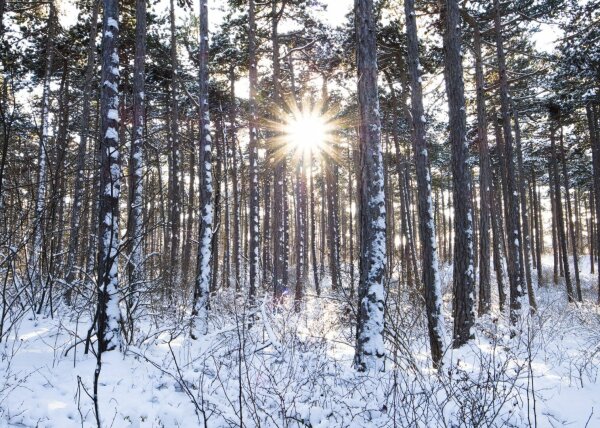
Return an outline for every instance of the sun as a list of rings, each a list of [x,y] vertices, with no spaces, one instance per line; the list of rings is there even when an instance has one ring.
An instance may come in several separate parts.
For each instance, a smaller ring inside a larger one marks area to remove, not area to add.
[[[268,142],[272,159],[276,164],[285,158],[293,162],[307,162],[311,159],[327,158],[333,161],[338,161],[338,146],[339,132],[343,125],[337,108],[331,108],[328,103],[321,100],[312,101],[307,98],[300,101],[294,98],[286,101],[281,105],[273,106],[271,117],[263,122],[266,129],[270,131],[270,136]]]
[[[313,111],[299,111],[290,116],[287,121],[285,127],[285,137],[292,150],[299,152],[315,152],[321,150],[326,141],[329,137],[329,130],[325,117]]]

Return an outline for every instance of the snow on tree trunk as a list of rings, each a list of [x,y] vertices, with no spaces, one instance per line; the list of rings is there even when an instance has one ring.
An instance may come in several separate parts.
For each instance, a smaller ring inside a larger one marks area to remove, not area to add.
[[[256,114],[256,93],[258,86],[258,71],[256,67],[256,28],[254,0],[248,0],[248,72],[250,84],[250,96],[248,100],[250,107],[250,119],[248,124],[249,128],[250,140],[248,149],[250,164],[248,170],[250,174],[250,257],[250,281],[248,293],[249,295],[250,305],[254,305],[256,297],[256,288],[258,282],[260,241],[259,195],[258,172],[258,137],[257,132],[258,120]]]
[[[562,174],[565,192],[565,198],[567,213],[567,218],[566,222],[569,230],[569,240],[572,248],[573,266],[575,282],[575,289],[578,302],[582,302],[582,294],[580,277],[579,272],[579,258],[577,248],[578,244],[573,217],[573,211],[571,202],[569,177],[566,162],[566,158],[563,131],[562,123],[560,126],[560,157],[562,169]]]
[[[208,94],[209,75],[208,70],[208,9],[207,0],[200,0],[200,47],[199,51],[200,59],[199,81],[200,91],[199,101],[200,107],[200,199],[201,203],[200,210],[200,222],[198,245],[198,254],[197,271],[193,303],[191,329],[191,337],[195,339],[200,335],[207,334],[208,330],[207,319],[208,315],[211,274],[212,241],[213,233],[213,191],[212,168],[212,138],[210,132],[209,103]]]
[[[94,2],[90,26],[88,47],[87,48],[87,62],[83,92],[82,111],[80,129],[79,144],[77,153],[75,185],[73,195],[73,203],[71,211],[70,236],[67,252],[66,277],[67,289],[65,295],[66,304],[71,304],[72,284],[76,277],[75,259],[79,243],[79,236],[84,194],[85,190],[84,185],[84,180],[86,153],[90,122],[90,102],[92,94],[92,80],[94,76],[95,68],[95,60],[97,25],[100,2]]]
[[[557,235],[557,243],[560,247],[560,255],[562,259],[568,302],[574,302],[576,298],[573,288],[570,272],[570,268],[568,260],[568,256],[567,241],[564,218],[561,193],[560,178],[558,170],[558,152],[556,146],[555,130],[555,124],[551,123],[550,135],[551,145],[551,170],[553,181],[554,199]]]
[[[466,137],[466,117],[461,47],[462,41],[458,0],[446,0],[441,11],[442,20],[445,24],[444,39],[444,59],[446,88],[448,96],[450,141],[452,152],[454,222],[453,301],[454,328],[453,347],[460,347],[473,337],[471,329],[475,320],[474,305],[474,284],[473,227],[471,173],[468,161],[468,145]]]
[[[121,174],[118,131],[119,125],[119,95],[118,91],[119,75],[118,38],[119,33],[118,14],[118,0],[104,0],[103,39],[102,57],[103,59],[101,85],[101,105],[100,109],[101,119],[101,180],[99,210],[98,278],[99,307],[98,314],[98,337],[100,353],[121,347],[121,337],[119,325],[121,317],[119,307],[118,284],[119,222],[119,202]]]
[[[332,289],[335,290],[341,288],[340,246],[339,233],[339,218],[336,200],[338,194],[337,175],[337,168],[332,157],[326,158],[326,169],[325,173],[327,194],[328,235],[327,238],[330,269]]]
[[[274,300],[279,303],[287,291],[288,283],[288,260],[289,250],[288,245],[289,241],[287,195],[287,160],[285,154],[274,161],[275,165],[273,201],[273,250],[274,256],[273,265],[273,280]],[[272,75],[273,81],[273,101],[277,106],[281,101],[280,72],[280,56],[278,26],[286,5],[285,1],[281,6],[281,9],[277,10],[277,1],[272,1],[271,20],[271,31],[272,53],[273,71]]]
[[[381,148],[381,132],[377,80],[377,56],[375,34],[375,22],[373,14],[373,5],[371,0],[355,0],[355,8],[358,84],[358,96],[360,116],[361,189],[360,210],[361,227],[360,278],[358,293],[355,368],[360,371],[383,370],[385,353],[383,337],[384,323],[384,277],[386,266],[386,222],[383,168]]]
[[[170,126],[169,132],[171,155],[171,162],[169,194],[169,205],[170,209],[169,216],[169,247],[168,280],[167,287],[169,287],[167,294],[171,297],[173,291],[179,284],[181,277],[180,273],[181,267],[180,258],[181,202],[181,184],[180,170],[181,160],[179,134],[178,94],[179,88],[179,75],[177,54],[175,5],[174,0],[170,0],[169,16],[170,24],[170,49],[172,73],[170,89],[170,118],[169,122]]]
[[[439,267],[431,194],[431,178],[429,172],[429,161],[425,130],[425,121],[418,49],[418,42],[416,18],[414,6],[414,0],[405,0],[404,4],[405,8],[408,56],[407,60],[411,83],[412,124],[413,128],[413,146],[416,166],[421,249],[423,288],[425,296],[431,352],[433,362],[436,367],[440,366],[444,348],[445,329],[442,311],[442,296],[438,269]]]
[[[510,118],[510,101],[508,93],[508,81],[505,56],[502,39],[501,16],[499,1],[494,0],[495,13],[494,20],[497,56],[500,82],[499,89],[504,137],[504,160],[506,195],[507,203],[505,207],[507,232],[508,266],[508,271],[510,290],[510,311],[511,323],[516,324],[523,303],[521,297],[525,294],[523,278],[523,272],[521,246],[520,211],[514,164],[514,158],[513,139]]]
[[[143,147],[144,142],[145,78],[146,32],[146,0],[136,0],[136,43],[135,48],[133,94],[133,134],[131,146],[131,185],[130,192],[131,244],[129,285],[130,289],[129,293],[133,296],[143,278],[143,271],[142,266],[143,258],[143,164],[144,160]]]
[[[50,108],[50,83],[52,68],[54,45],[54,28],[56,17],[56,10],[53,1],[51,1],[47,27],[46,55],[41,110],[41,129],[39,145],[38,158],[37,195],[36,195],[33,230],[33,239],[31,260],[29,261],[28,272],[32,287],[32,292],[34,296],[42,289],[42,251],[44,235],[44,213],[46,209],[46,204],[48,161],[48,145],[50,126],[49,120]]]
[[[596,109],[593,101],[588,100],[586,104],[586,111],[588,128],[592,149],[593,183],[593,198],[595,202],[594,206],[589,208],[595,211],[596,222],[595,226],[596,232],[596,252],[600,251],[600,133],[597,127],[598,121],[596,114]],[[600,303],[600,266],[598,269],[598,278],[597,282],[598,288],[598,303]]]
[[[530,308],[533,312],[537,310],[537,305],[533,288],[532,277],[532,265],[531,240],[526,197],[527,182],[525,176],[523,165],[523,155],[520,130],[519,115],[514,103],[511,103],[512,109],[515,132],[515,138],[517,157],[517,167],[519,195],[519,202],[521,210],[522,239],[523,243],[522,251],[525,276],[525,281],[527,288],[528,299]]]
[[[471,17],[467,15],[467,20],[474,31],[474,44],[473,48],[475,64],[477,118],[477,137],[480,167],[479,180],[480,207],[479,226],[479,291],[478,312],[480,316],[489,313],[491,309],[490,255],[490,233],[491,211],[491,172],[489,148],[487,133],[488,133],[485,99],[485,85],[483,65],[482,44],[479,24]]]

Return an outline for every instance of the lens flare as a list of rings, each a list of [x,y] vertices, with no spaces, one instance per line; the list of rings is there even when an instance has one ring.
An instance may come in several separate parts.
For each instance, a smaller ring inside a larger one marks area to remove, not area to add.
[[[324,117],[309,111],[310,112],[301,112],[296,116],[291,116],[287,122],[285,128],[285,132],[287,139],[293,150],[301,152],[307,151],[314,153],[322,147],[328,137],[328,130]]]

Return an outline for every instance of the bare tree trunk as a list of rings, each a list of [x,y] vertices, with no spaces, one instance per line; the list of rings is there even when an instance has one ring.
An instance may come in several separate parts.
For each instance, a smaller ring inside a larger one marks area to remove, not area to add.
[[[461,47],[462,41],[458,0],[447,0],[443,4],[441,14],[444,25],[444,58],[446,87],[448,96],[450,139],[452,150],[453,195],[454,211],[454,230],[453,301],[454,327],[453,346],[460,347],[473,337],[472,328],[475,317],[474,306],[475,280],[473,248],[473,225],[471,175],[468,159],[468,146],[466,138],[466,119]]]
[[[440,367],[444,349],[444,342],[445,330],[442,312],[442,296],[438,269],[439,265],[436,244],[436,238],[431,195],[431,180],[429,172],[429,158],[425,132],[425,121],[419,59],[417,28],[414,0],[405,0],[404,5],[406,21],[408,70],[410,75],[411,91],[413,145],[417,179],[419,221],[421,246],[422,276],[426,306],[431,354],[434,367]]]
[[[326,158],[326,165],[327,199],[328,229],[328,235],[327,240],[328,244],[329,264],[331,279],[332,289],[336,290],[341,288],[340,255],[339,228],[339,218],[336,200],[339,190],[337,184],[337,169],[332,158]]]
[[[264,195],[264,200],[263,207],[264,211],[263,226],[263,272],[262,279],[263,283],[271,283],[273,274],[272,247],[272,230],[273,224],[271,213],[272,209],[271,198],[271,186],[270,171],[265,171],[263,175]],[[269,150],[267,149],[265,165],[265,169],[269,168],[269,160],[271,155]]]
[[[502,38],[501,15],[499,0],[494,0],[495,16],[494,15],[496,45],[500,84],[499,89],[501,105],[502,122],[504,135],[504,158],[506,179],[505,186],[507,203],[505,207],[507,232],[508,266],[508,272],[510,288],[510,316],[512,325],[517,323],[522,305],[521,297],[525,294],[522,272],[523,272],[521,248],[521,237],[519,219],[518,191],[515,180],[513,145],[513,138],[510,119],[510,104],[508,92],[508,82],[504,50]]]
[[[230,143],[232,150],[231,162],[232,166],[233,198],[233,240],[234,278],[237,292],[241,289],[241,271],[240,212],[241,208],[238,184],[240,175],[238,170],[237,153],[238,149],[237,138],[235,128],[237,103],[235,95],[235,78],[232,68],[231,73],[231,98],[232,108],[230,122],[231,120],[231,134]],[[250,88],[252,97],[249,101],[252,115],[249,122],[250,127],[250,136],[252,145],[248,149],[249,151],[250,163],[249,171],[250,175],[250,234],[250,263],[252,264],[253,251],[258,251],[258,234],[252,231],[255,225],[258,231],[258,224],[252,223],[253,209],[256,208],[255,214],[258,215],[258,204],[253,208],[253,197],[252,190],[255,183],[257,193],[258,191],[258,153],[254,160],[252,150],[257,151],[256,110],[255,99],[257,82],[253,82],[254,87]],[[252,278],[250,278],[250,292],[252,300],[256,291],[256,276],[258,272],[258,256],[257,254],[254,276],[254,289],[252,289]],[[255,80],[254,74],[256,66],[255,52],[253,52],[254,57],[250,69],[250,78]],[[254,33],[252,36],[252,43],[255,44]],[[256,177],[252,170],[253,166],[255,169]],[[251,162],[256,160],[256,166]],[[258,192],[255,196],[258,202]],[[255,248],[252,246],[254,241],[256,244]],[[254,44],[252,49],[255,49]],[[250,269],[252,272],[252,265]]]
[[[537,303],[535,297],[532,281],[531,242],[529,222],[527,211],[526,191],[527,183],[523,167],[523,157],[521,140],[519,119],[518,112],[513,104],[512,108],[515,131],[515,139],[517,155],[518,183],[520,200],[521,218],[523,247],[522,248],[522,261],[524,264],[524,268],[527,290],[528,299],[531,312],[537,312]]]
[[[356,369],[360,371],[384,369],[385,348],[383,342],[385,289],[383,284],[386,266],[385,242],[386,240],[384,174],[381,149],[381,130],[377,82],[377,55],[372,0],[355,0],[355,15],[357,52],[358,94],[360,117],[361,188],[360,214],[361,220],[361,234],[360,277],[358,296],[355,365]]]
[[[181,275],[180,274],[181,267],[180,258],[181,201],[180,170],[181,158],[179,136],[179,114],[178,110],[179,72],[177,49],[175,19],[175,5],[174,0],[170,0],[170,7],[169,11],[170,21],[170,44],[171,66],[172,70],[170,90],[170,142],[171,154],[170,189],[169,205],[170,209],[169,218],[169,232],[170,242],[168,243],[170,252],[168,270],[167,274],[168,278],[169,295],[171,295],[175,288],[180,286]]]
[[[134,303],[135,294],[143,278],[144,269],[142,265],[144,257],[143,228],[143,170],[144,160],[145,80],[146,32],[146,0],[136,0],[136,22],[133,94],[133,127],[130,159],[130,170],[131,178],[129,207],[130,211],[131,253],[129,259],[129,292],[130,296],[129,303],[130,311]],[[131,321],[132,323],[132,314],[130,314]]]
[[[354,280],[355,275],[354,260],[354,217],[353,202],[355,199],[352,171],[356,169],[356,164],[354,152],[351,152],[351,147],[349,144],[348,149],[349,171],[348,185],[349,205],[350,209],[349,216],[349,251],[350,255],[349,259],[350,267],[350,298],[353,299],[355,290]],[[316,265],[314,271],[316,276]],[[316,257],[313,259],[316,264]]]
[[[595,273],[595,259],[596,255],[595,240],[595,234],[597,233],[595,229],[595,216],[594,212],[595,210],[594,193],[593,189],[589,191],[588,215],[587,228],[589,241],[590,273],[593,274]]]
[[[200,91],[199,95],[200,113],[200,151],[199,155],[200,165],[200,199],[201,203],[200,210],[201,220],[199,232],[197,273],[194,293],[191,326],[191,336],[194,340],[200,335],[205,335],[208,331],[208,315],[210,291],[211,269],[211,246],[213,235],[213,190],[212,167],[212,138],[210,134],[210,126],[208,88],[209,81],[208,64],[209,60],[208,53],[208,0],[200,0],[200,45],[199,50],[200,62],[199,81]]]
[[[101,121],[101,178],[99,212],[98,279],[98,318],[97,325],[99,352],[109,351],[121,347],[121,337],[119,325],[121,318],[119,307],[118,282],[119,227],[119,203],[121,172],[118,135],[119,123],[118,109],[119,105],[119,62],[118,49],[119,27],[118,20],[119,16],[117,0],[104,0],[103,38],[102,57]]]
[[[296,273],[295,304],[295,310],[298,311],[301,309],[301,305],[305,292],[305,284],[308,277],[308,268],[305,255],[307,250],[305,237],[306,229],[306,210],[307,206],[306,201],[306,170],[309,164],[309,153],[304,153],[302,158],[297,166],[296,177],[296,246],[297,250]]]
[[[561,255],[565,277],[565,281],[567,292],[568,301],[572,302],[576,299],[573,289],[570,274],[570,269],[568,261],[568,255],[566,235],[561,197],[560,178],[558,171],[558,152],[556,148],[555,137],[555,132],[556,130],[552,125],[550,134],[551,142],[551,149],[552,153],[551,158],[551,164],[554,182],[554,193],[556,217],[556,222],[558,238],[558,243],[561,249]]]
[[[588,130],[590,134],[590,139],[592,147],[592,164],[594,181],[593,182],[593,196],[594,214],[596,218],[594,226],[596,233],[596,237],[595,244],[596,254],[600,254],[600,132],[598,129],[597,107],[590,101],[585,105],[585,109],[587,116]],[[598,304],[600,304],[600,267],[598,270]]]
[[[474,46],[477,110],[477,126],[480,167],[479,179],[480,205],[479,228],[479,293],[478,312],[480,316],[489,313],[491,306],[490,261],[490,229],[491,207],[491,171],[489,149],[487,134],[487,121],[485,101],[485,86],[481,36],[478,23],[468,16],[466,19],[473,28],[474,32]]]
[[[314,172],[312,167],[314,158],[314,155],[311,151],[310,156],[310,166],[308,170],[310,178],[310,227],[311,241],[310,239],[312,261],[313,277],[316,292],[319,297],[321,292],[318,271],[316,245],[316,225],[315,202],[315,193],[316,191],[314,183]]]
[[[48,145],[50,133],[50,84],[54,51],[54,38],[56,15],[56,9],[53,1],[49,1],[49,14],[47,28],[46,55],[41,110],[41,129],[39,145],[38,158],[37,190],[34,215],[32,253],[28,268],[28,273],[32,288],[32,295],[35,300],[37,293],[43,290],[44,286],[42,259],[45,232],[44,228],[45,220],[48,166],[48,159],[49,149]]]
[[[503,235],[500,225],[502,220],[498,218],[498,214],[502,212],[501,205],[499,208],[497,204],[498,196],[498,192],[492,176],[490,194],[490,217],[492,229],[493,261],[496,276],[499,300],[499,305],[500,311],[503,311],[505,306],[506,298],[504,282],[504,274],[502,262],[503,252],[503,245],[502,247]]]
[[[274,233],[273,237],[274,243],[274,270],[273,282],[274,298],[276,302],[280,302],[288,286],[288,233],[287,184],[287,164],[286,153],[275,159],[273,214]],[[280,74],[280,50],[278,28],[279,22],[283,14],[286,3],[284,2],[278,11],[276,0],[271,0],[271,31],[273,76],[273,102],[278,105],[281,101]]]
[[[543,221],[541,219],[540,204],[536,182],[536,176],[534,171],[532,170],[531,176],[532,184],[532,196],[534,211],[533,211],[535,235],[536,258],[537,270],[537,279],[538,287],[543,286],[543,268],[541,260],[543,234],[542,231],[542,225]]]
[[[586,103],[586,112],[592,150],[593,172],[593,196],[595,203],[593,208],[595,216],[595,222],[596,240],[595,242],[596,254],[600,253],[600,133],[598,129],[598,122],[596,106],[591,102]],[[598,304],[600,304],[600,267],[598,270]]]
[[[192,141],[189,159],[189,170],[188,170],[190,181],[188,191],[187,221],[185,242],[182,259],[182,273],[187,283],[190,279],[191,275],[191,270],[192,246],[194,225],[197,221],[194,217],[195,209],[195,194],[196,164],[196,149],[193,143],[195,135],[194,128],[194,122],[192,121],[190,128],[190,140]]]
[[[79,240],[80,227],[84,195],[85,189],[84,185],[85,163],[90,121],[90,102],[92,95],[92,82],[95,70],[97,24],[100,4],[100,0],[94,0],[93,5],[89,34],[89,39],[87,49],[87,61],[83,91],[82,109],[79,138],[79,142],[76,161],[76,172],[75,183],[71,213],[69,242],[67,252],[66,277],[67,289],[65,293],[66,304],[71,305],[72,289],[73,283],[76,277],[75,261]]]
[[[213,159],[214,177],[213,175],[214,183],[213,190],[214,194],[213,211],[213,223],[216,227],[213,231],[213,237],[211,241],[211,281],[210,292],[215,293],[218,288],[219,267],[220,237],[220,226],[222,223],[221,212],[222,196],[221,198],[222,176],[222,164],[223,150],[226,138],[224,120],[222,107],[220,104],[218,116],[215,121],[216,125],[215,140],[216,155]]]
[[[577,301],[582,302],[582,294],[580,277],[579,272],[579,260],[577,246],[578,241],[576,238],[575,227],[573,219],[573,213],[570,195],[570,190],[569,179],[566,164],[566,160],[562,124],[560,126],[560,135],[559,139],[560,145],[560,158],[561,160],[563,181],[565,190],[565,196],[567,211],[568,227],[572,250],[574,275],[575,279]]]

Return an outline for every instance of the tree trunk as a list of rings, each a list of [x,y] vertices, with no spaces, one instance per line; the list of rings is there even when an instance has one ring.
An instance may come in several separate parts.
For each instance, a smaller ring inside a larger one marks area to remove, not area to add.
[[[169,204],[170,208],[169,219],[169,234],[170,238],[169,247],[170,253],[167,274],[168,279],[169,295],[174,291],[175,287],[179,287],[181,278],[180,272],[181,268],[180,259],[181,200],[180,171],[181,158],[179,136],[179,115],[178,108],[179,76],[176,35],[175,18],[175,5],[174,0],[170,0],[170,7],[169,11],[170,21],[170,48],[172,75],[171,73],[170,98],[170,142],[171,154],[170,191]]]
[[[508,92],[508,82],[504,50],[502,38],[501,15],[499,0],[494,0],[495,16],[494,15],[496,45],[500,84],[499,88],[504,139],[504,158],[506,201],[505,211],[506,217],[508,260],[508,272],[510,288],[510,313],[511,323],[515,325],[519,317],[522,304],[521,298],[524,294],[521,258],[521,237],[519,219],[518,189],[515,183],[515,178],[513,144],[513,138],[510,119],[510,104]]]
[[[288,222],[286,173],[287,169],[286,153],[282,154],[284,155],[274,160],[275,164],[274,185],[273,216],[274,232],[273,236],[274,244],[274,274],[273,279],[274,301],[281,302],[288,285]],[[271,19],[271,31],[272,53],[273,72],[272,76],[273,80],[273,102],[277,105],[281,102],[280,73],[280,56],[278,28],[279,22],[284,10],[286,3],[284,2],[279,10],[277,10],[277,0],[272,0]]]
[[[53,1],[49,1],[49,14],[47,28],[46,53],[41,110],[41,129],[39,145],[38,158],[37,191],[35,203],[32,252],[28,268],[29,281],[31,281],[33,299],[44,287],[42,259],[45,232],[44,227],[45,223],[46,199],[48,175],[48,163],[50,127],[50,84],[54,51],[54,38],[56,15],[56,9]]]
[[[476,85],[477,123],[478,142],[480,166],[479,183],[480,194],[479,239],[479,293],[478,312],[480,316],[489,313],[491,306],[490,260],[490,233],[491,201],[491,171],[489,149],[487,134],[487,121],[485,101],[485,82],[484,78],[481,36],[479,26],[474,20],[470,20],[474,33],[474,48]]]
[[[524,264],[524,268],[527,289],[528,299],[531,311],[537,311],[537,303],[535,297],[532,281],[531,252],[531,240],[529,222],[527,211],[526,190],[527,184],[523,167],[523,157],[521,140],[519,118],[518,113],[513,103],[513,115],[515,131],[515,138],[517,155],[518,181],[520,201],[523,246],[522,249],[522,261]]]
[[[361,230],[360,280],[358,291],[358,299],[355,364],[356,369],[360,371],[384,369],[385,348],[383,343],[385,290],[383,282],[386,266],[385,244],[386,240],[384,174],[381,149],[381,132],[377,80],[377,54],[372,0],[355,0],[355,13],[357,53],[358,91],[358,100],[360,116],[361,192],[360,208]]]
[[[405,0],[404,4],[406,21],[408,70],[410,75],[411,91],[413,148],[416,168],[418,199],[419,225],[421,248],[422,272],[423,287],[426,305],[431,354],[434,367],[440,367],[444,349],[444,338],[445,334],[444,321],[442,313],[442,302],[441,287],[438,270],[439,266],[436,244],[436,238],[431,193],[431,180],[429,172],[429,160],[427,144],[425,134],[425,121],[419,59],[418,46],[417,26],[414,5],[414,0]]]
[[[567,209],[568,227],[572,250],[574,275],[576,288],[577,300],[582,303],[582,294],[580,277],[579,272],[579,262],[577,245],[578,241],[576,238],[575,225],[573,219],[573,212],[570,195],[570,189],[569,180],[566,163],[566,158],[562,126],[561,124],[560,129],[560,135],[559,139],[560,143],[560,155],[562,170],[563,182],[565,190],[565,197]]]
[[[543,222],[541,217],[540,202],[537,187],[535,174],[532,170],[531,176],[532,184],[533,206],[534,228],[536,232],[535,237],[536,256],[537,272],[537,279],[538,287],[543,286],[543,268],[541,260],[542,246],[543,237],[542,226]]]
[[[144,154],[145,84],[146,29],[146,0],[136,0],[136,22],[133,94],[133,124],[131,150],[130,170],[131,178],[129,207],[130,211],[131,253],[129,259],[129,292],[130,296],[129,307],[133,306],[135,294],[143,278],[144,269],[142,265],[144,257],[143,239],[143,176]]]
[[[99,352],[109,351],[121,346],[121,336],[119,326],[121,319],[119,307],[118,282],[119,227],[119,203],[121,172],[118,135],[119,123],[118,111],[119,103],[119,66],[118,47],[119,27],[118,20],[119,16],[117,0],[104,0],[102,63],[101,116],[101,154],[101,177],[99,211],[98,277],[98,334]]]
[[[314,172],[312,167],[314,160],[314,155],[311,151],[310,156],[310,164],[309,168],[310,184],[310,233],[311,237],[310,241],[312,261],[313,277],[315,289],[317,296],[320,296],[321,290],[318,272],[316,242],[316,224],[315,201],[315,193],[316,191],[314,181]]]
[[[592,102],[587,102],[586,107],[587,120],[592,150],[593,174],[593,197],[595,201],[594,207],[595,221],[596,240],[595,243],[596,254],[600,253],[600,133],[598,129],[598,121],[596,107]],[[598,268],[598,283],[598,304],[600,304],[600,268]]]
[[[69,242],[67,252],[66,275],[67,289],[65,293],[65,298],[67,305],[71,305],[72,289],[73,283],[76,277],[75,263],[77,250],[79,245],[80,226],[85,190],[84,184],[85,164],[90,121],[90,102],[92,95],[92,81],[95,73],[97,24],[100,5],[100,1],[94,0],[93,5],[89,34],[89,39],[87,49],[87,61],[83,91],[82,109],[80,126],[79,141],[76,162],[76,172],[70,223],[70,231]]]
[[[200,213],[201,219],[199,231],[197,272],[193,303],[191,330],[191,338],[195,339],[200,335],[205,335],[208,331],[208,315],[210,291],[211,269],[211,247],[213,235],[213,190],[212,167],[212,138],[210,132],[209,101],[208,96],[209,75],[208,70],[209,54],[208,43],[208,0],[200,0],[200,32],[199,53],[200,65],[199,75],[200,133],[200,150],[199,154],[200,168]]]
[[[442,6],[441,15],[444,26],[444,59],[446,88],[448,96],[450,140],[452,151],[453,197],[454,209],[454,230],[453,301],[454,329],[453,346],[460,347],[473,337],[472,328],[475,317],[474,306],[475,280],[474,275],[472,198],[471,173],[468,161],[468,146],[466,138],[466,117],[461,47],[462,41],[458,0],[446,0]]]
[[[567,292],[568,301],[572,303],[575,299],[570,274],[570,269],[568,261],[568,256],[567,245],[561,197],[561,193],[558,169],[558,154],[555,141],[555,128],[551,126],[550,134],[551,144],[551,159],[550,159],[553,178],[554,200],[556,218],[557,240],[561,250],[560,253],[562,260],[565,277],[565,281]]]

